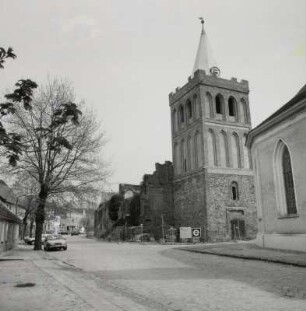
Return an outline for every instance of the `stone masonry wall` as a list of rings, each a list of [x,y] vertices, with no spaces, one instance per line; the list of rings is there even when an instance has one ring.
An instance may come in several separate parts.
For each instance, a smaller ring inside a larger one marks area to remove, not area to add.
[[[208,220],[207,229],[208,240],[212,241],[220,239],[227,240],[231,239],[231,226],[230,221],[236,217],[245,221],[246,239],[255,238],[257,231],[257,219],[256,202],[254,182],[254,177],[249,175],[221,174],[214,174],[210,173],[206,175],[207,195],[207,216]],[[231,184],[234,180],[238,185],[238,200],[232,200]]]
[[[140,220],[144,227],[144,232],[147,232],[153,235],[156,240],[162,238],[162,217],[163,217],[165,228],[167,228],[174,225],[173,212],[173,188],[172,184],[173,178],[173,168],[171,162],[168,161],[163,164],[156,164],[156,171],[152,174],[146,174],[143,179],[140,196],[141,202],[141,215]]]
[[[174,181],[174,215],[175,227],[177,228],[186,226],[187,227],[202,227],[202,233],[207,223],[206,218],[205,193],[204,178],[204,174],[202,170],[200,172],[178,180]]]

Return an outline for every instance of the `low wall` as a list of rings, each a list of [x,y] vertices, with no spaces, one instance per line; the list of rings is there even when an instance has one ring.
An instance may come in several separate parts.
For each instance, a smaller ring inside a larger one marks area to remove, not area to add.
[[[301,251],[306,252],[306,234],[258,234],[256,240],[256,244],[261,247],[280,249],[290,250],[297,251]]]

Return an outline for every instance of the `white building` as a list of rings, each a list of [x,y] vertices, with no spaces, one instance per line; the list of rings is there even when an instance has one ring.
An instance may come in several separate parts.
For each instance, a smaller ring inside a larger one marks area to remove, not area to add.
[[[257,203],[258,215],[258,229],[257,242],[260,246],[283,249],[306,251],[306,135],[306,84],[296,96],[253,130],[249,132],[248,138],[246,142],[252,153],[256,180]]]

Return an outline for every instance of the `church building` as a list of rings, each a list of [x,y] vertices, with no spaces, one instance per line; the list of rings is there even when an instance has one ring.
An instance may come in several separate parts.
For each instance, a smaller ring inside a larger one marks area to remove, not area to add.
[[[258,216],[258,226],[257,245],[263,247],[301,251],[306,251],[306,194],[305,190],[306,178],[306,168],[305,164],[306,156],[306,141],[305,137],[306,129],[306,84],[292,99],[255,128],[248,135],[247,144],[252,153],[255,173]]]
[[[183,87],[177,87],[175,92],[169,94],[169,103],[171,112],[172,132],[172,147],[174,174],[173,181],[174,222],[176,227],[186,227],[201,228],[202,239],[206,241],[219,241],[240,238],[255,238],[257,229],[256,202],[252,164],[249,150],[245,145],[247,135],[251,128],[251,122],[248,97],[249,91],[248,81],[244,80],[239,81],[235,78],[225,79],[220,77],[220,71],[213,58],[204,27],[204,21],[201,19],[202,27],[198,49],[192,74]]]

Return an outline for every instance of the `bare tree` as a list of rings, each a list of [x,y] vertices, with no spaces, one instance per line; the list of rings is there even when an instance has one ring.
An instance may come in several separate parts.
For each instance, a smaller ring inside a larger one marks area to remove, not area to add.
[[[92,195],[98,192],[107,175],[107,170],[105,164],[101,159],[101,150],[104,144],[104,135],[100,130],[93,113],[85,109],[84,104],[74,105],[74,95],[71,86],[66,82],[54,80],[41,87],[33,97],[32,108],[26,111],[20,106],[14,106],[14,112],[7,121],[6,128],[12,130],[17,135],[20,142],[21,153],[16,166],[11,166],[11,171],[16,174],[22,172],[26,174],[39,185],[38,202],[35,218],[36,224],[35,243],[34,250],[41,250],[41,237],[45,214],[45,206],[47,198],[60,195],[80,197],[84,195]],[[82,114],[79,108],[83,110]]]
[[[38,200],[37,201],[39,185],[33,178],[29,178],[28,174],[26,172],[22,172],[16,177],[17,181],[13,185],[14,192],[15,192],[17,197],[16,200],[16,206],[20,205],[24,209],[24,213],[22,213],[23,218],[22,221],[21,235],[21,239],[24,239],[27,230],[28,220],[30,220],[32,224]],[[30,237],[32,232],[30,231]]]

